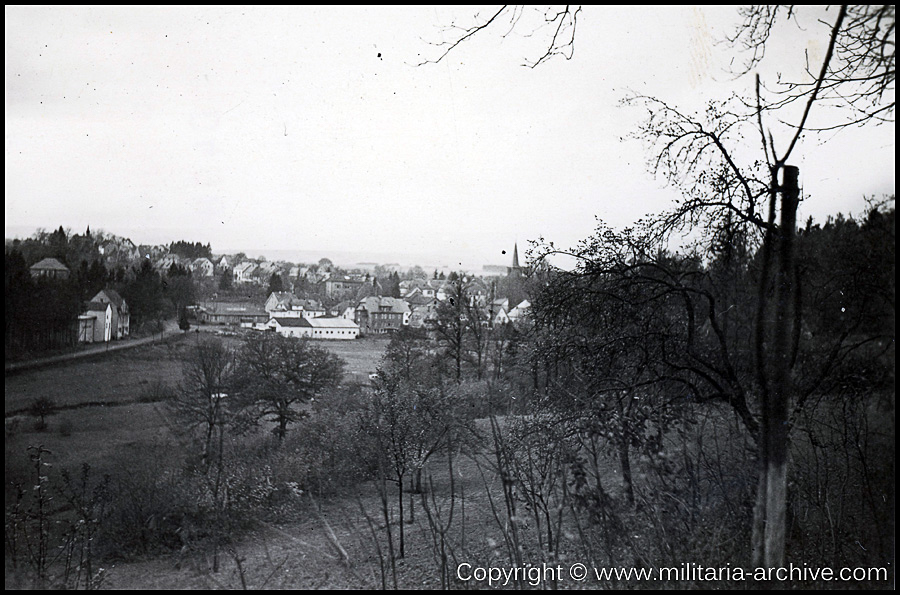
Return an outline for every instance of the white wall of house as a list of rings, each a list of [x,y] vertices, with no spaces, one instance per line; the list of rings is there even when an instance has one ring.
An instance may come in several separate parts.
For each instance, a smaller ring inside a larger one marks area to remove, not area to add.
[[[96,317],[85,315],[78,316],[78,342],[91,343],[94,341],[94,326],[96,321]]]
[[[106,303],[106,309],[101,311],[99,310],[89,310],[79,317],[79,328],[81,330],[82,320],[88,318],[93,318],[93,327],[92,339],[84,342],[107,342],[111,340],[112,334],[112,320],[111,305]],[[85,322],[85,326],[89,323]]]
[[[349,340],[356,339],[359,335],[359,327],[356,323],[340,318],[320,318],[309,321],[312,325],[312,333],[311,337],[315,339],[340,340]]]

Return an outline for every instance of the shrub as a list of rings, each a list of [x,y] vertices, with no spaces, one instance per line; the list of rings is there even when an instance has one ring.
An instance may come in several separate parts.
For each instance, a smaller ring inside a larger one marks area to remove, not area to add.
[[[56,413],[56,403],[47,397],[40,397],[34,400],[33,400],[28,409],[29,414],[40,419],[36,421],[34,428],[37,431],[42,431],[47,428],[46,417],[55,413]]]
[[[149,383],[141,392],[137,399],[138,402],[145,403],[152,403],[166,401],[172,398],[175,393],[174,389],[168,384],[161,380],[155,380]]]

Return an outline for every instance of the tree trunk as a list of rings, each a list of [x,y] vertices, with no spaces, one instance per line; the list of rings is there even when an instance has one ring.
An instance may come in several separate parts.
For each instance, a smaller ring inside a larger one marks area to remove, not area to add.
[[[403,497],[403,486],[402,475],[399,475],[397,483],[398,487],[399,505],[399,528],[400,532],[399,539],[399,557],[402,558],[405,556],[404,545],[404,520]]]
[[[633,505],[635,500],[630,463],[629,445],[626,434],[623,431],[619,443],[619,451],[620,463],[622,471],[623,479],[627,500],[630,505]]]
[[[753,525],[752,562],[753,566],[783,567],[786,529],[787,485],[789,439],[788,414],[793,392],[791,373],[791,350],[796,287],[795,282],[794,243],[799,190],[798,183],[799,171],[796,167],[784,166],[783,173],[780,231],[778,239],[777,266],[775,277],[775,320],[770,334],[771,340],[769,352],[759,364],[766,366],[764,394],[759,447],[760,451],[760,476]],[[764,270],[761,282],[765,282],[768,273]]]

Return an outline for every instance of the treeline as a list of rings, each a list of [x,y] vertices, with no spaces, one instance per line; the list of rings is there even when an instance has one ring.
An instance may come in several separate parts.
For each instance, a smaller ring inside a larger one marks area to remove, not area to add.
[[[51,350],[73,346],[77,339],[77,317],[80,312],[82,300],[78,285],[81,280],[32,279],[26,260],[18,250],[6,250],[5,255],[5,356],[7,360],[26,352]]]
[[[186,258],[193,259],[205,257],[212,260],[212,254],[211,245],[208,243],[205,245],[199,242],[189,242],[181,240],[171,243],[168,246],[170,253]]]
[[[88,226],[84,234],[72,234],[60,227],[52,232],[40,231],[36,232],[32,237],[21,240],[8,241],[6,247],[18,251],[29,265],[46,258],[55,258],[72,269],[79,266],[81,262],[91,263],[101,258],[100,246],[103,242],[114,238],[99,232],[92,233]]]

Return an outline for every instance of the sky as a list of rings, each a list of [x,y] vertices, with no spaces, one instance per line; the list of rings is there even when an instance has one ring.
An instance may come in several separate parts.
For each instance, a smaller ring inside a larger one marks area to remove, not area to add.
[[[533,69],[521,65],[543,53],[547,30],[531,32],[539,14],[529,12],[511,31],[509,19],[463,43],[439,64],[417,65],[440,54],[436,43],[453,37],[446,25],[472,23],[478,7],[5,7],[5,237],[27,237],[39,228],[101,229],[146,245],[182,240],[210,243],[214,252],[352,254],[366,260],[412,258],[472,264],[508,264],[512,247],[542,237],[568,247],[591,234],[599,219],[618,228],[670,206],[679,192],[648,173],[646,148],[631,136],[644,116],[642,109],[620,105],[628,91],[657,96],[688,111],[702,108],[703,99],[752,92],[753,79],[728,73],[734,53],[720,43],[738,22],[734,7],[585,7],[579,14],[573,59],[557,57]],[[895,132],[892,123],[807,139],[794,151],[804,193],[800,220],[864,211],[864,197],[894,194]],[[823,52],[822,26],[813,15],[772,42],[761,76],[772,81],[778,72],[798,72],[805,54],[814,59]]]

